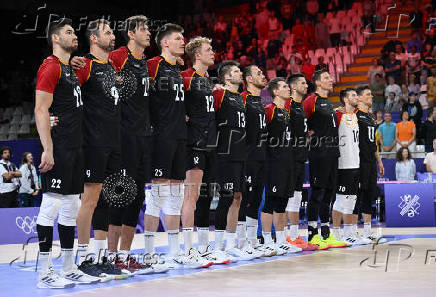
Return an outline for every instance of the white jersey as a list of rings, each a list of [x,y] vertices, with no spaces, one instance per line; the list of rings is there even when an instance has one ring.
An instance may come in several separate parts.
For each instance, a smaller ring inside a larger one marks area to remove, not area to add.
[[[339,144],[340,156],[338,160],[338,169],[355,169],[360,167],[359,148],[359,130],[358,121],[357,117],[355,113],[345,113],[341,111],[336,110],[336,113],[339,126],[338,130],[339,140]]]

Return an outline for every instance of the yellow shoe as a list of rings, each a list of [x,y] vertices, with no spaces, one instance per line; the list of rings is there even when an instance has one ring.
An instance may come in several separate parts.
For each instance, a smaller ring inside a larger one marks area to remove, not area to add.
[[[331,248],[338,248],[347,247],[348,245],[348,243],[340,241],[337,240],[331,232],[329,236],[325,241]]]
[[[329,244],[319,235],[317,234],[308,242],[311,244],[316,245],[318,246],[318,250],[324,250],[330,248]]]

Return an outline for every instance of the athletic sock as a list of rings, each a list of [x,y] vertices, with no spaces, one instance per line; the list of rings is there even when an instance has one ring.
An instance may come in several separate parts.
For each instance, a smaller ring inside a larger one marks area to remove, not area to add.
[[[272,237],[271,232],[262,232],[262,234],[264,238],[264,244],[266,245],[272,243],[273,239],[272,241]]]
[[[168,230],[168,238],[169,250],[168,255],[171,256],[178,256],[180,253],[179,234],[179,230]]]
[[[325,239],[327,239],[329,237],[330,233],[329,223],[321,223],[321,236]]]
[[[193,246],[193,238],[192,240],[193,232],[193,227],[187,227],[189,228],[184,228],[182,229],[184,241],[184,250],[186,255],[188,255],[190,250]]]
[[[235,247],[236,247],[236,242],[235,244],[236,236],[237,236],[235,232],[227,232],[226,230],[225,234],[226,242],[225,250],[229,250]]]
[[[198,249],[199,253],[205,253],[209,244],[209,228],[207,227],[199,227],[201,228],[197,228],[198,238]]]
[[[369,223],[364,223],[364,237],[366,237],[370,236],[372,232],[371,231],[371,222],[367,222]]]
[[[51,251],[49,252],[40,252],[39,254],[39,258],[38,260],[40,264],[40,270],[39,274],[41,275],[47,272],[49,268],[51,265]]]
[[[89,246],[88,244],[78,244],[77,257],[77,264],[80,265],[83,261],[88,260],[87,258],[88,254],[88,250]]]
[[[126,261],[129,255],[130,251],[128,250],[119,250],[119,253],[118,251],[117,255],[119,259],[120,260],[124,262],[125,261]]]
[[[341,238],[340,233],[340,227],[333,227],[332,229],[332,233],[335,238],[339,240]]]
[[[344,224],[344,238],[345,238],[353,237],[354,233],[353,235],[353,225],[349,224]]]
[[[279,244],[283,243],[285,242],[285,238],[284,231],[276,231],[276,243]]]
[[[318,234],[318,223],[315,221],[309,221],[308,224],[308,240],[310,241],[313,237],[314,236]]]
[[[238,221],[236,233],[237,233],[237,241],[238,239],[237,247],[239,248],[243,248],[244,244],[245,246],[246,238],[246,222],[244,221]]]
[[[65,272],[71,271],[73,269],[74,259],[74,250],[72,249],[63,249],[61,250],[63,258],[62,265],[62,270]]]
[[[258,224],[258,220],[254,219],[250,217],[246,217],[247,231],[247,238],[249,242],[250,242],[252,246],[256,246],[257,244],[257,234]]]
[[[151,255],[155,254],[154,246],[155,232],[148,231],[144,231],[145,252],[145,254]]]
[[[353,234],[356,235],[358,234],[358,225],[357,224],[353,224],[352,227]]]
[[[290,225],[289,230],[289,235],[292,241],[295,241],[298,237],[298,235],[299,225]]]
[[[225,230],[215,230],[214,235],[215,233],[215,249],[218,250],[223,250],[224,248],[224,240]]]
[[[104,256],[106,256],[106,240],[98,240],[94,239],[94,244],[93,242],[95,257],[96,257],[94,261],[96,263],[101,263]]]

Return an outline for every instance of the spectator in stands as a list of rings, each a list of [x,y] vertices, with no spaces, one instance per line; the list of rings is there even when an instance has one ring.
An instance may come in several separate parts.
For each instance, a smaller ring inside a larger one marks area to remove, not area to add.
[[[302,59],[303,61],[302,55],[299,53],[295,53],[297,54],[292,55],[290,59],[290,72],[293,74],[297,73],[301,73],[302,63]]]
[[[341,20],[336,16],[337,12],[335,10],[333,13],[333,17],[329,19],[329,24],[328,22],[329,28],[330,38],[331,46],[334,47],[339,46],[340,37],[341,31]]]
[[[411,74],[410,77],[409,83],[407,89],[408,87],[408,92],[415,92],[413,93],[419,94],[421,87],[420,85],[415,83],[416,82],[416,78],[415,74]],[[419,82],[419,78],[418,76],[418,80]]]
[[[388,76],[387,79],[388,85],[386,86],[385,93],[385,97],[389,97],[389,93],[394,92],[396,97],[398,97],[402,95],[402,91],[400,86],[396,83],[395,78],[392,76]]]
[[[429,106],[429,107],[433,107],[434,105],[434,101],[436,97],[436,67],[432,67],[431,70],[431,76],[428,77],[426,81],[427,89],[427,98]]]
[[[436,173],[436,139],[434,139],[432,143],[433,147],[433,152],[429,152],[426,156],[423,163],[427,166],[426,167],[427,172]]]
[[[426,36],[425,43],[425,44],[436,45],[436,38],[435,29],[433,28],[429,30]]]
[[[21,177],[21,173],[14,164],[10,162],[12,152],[9,147],[2,147],[0,150],[1,157],[0,164],[0,176],[3,178],[0,178],[0,208],[9,208],[18,206],[18,199],[17,201],[18,194],[17,190],[18,186],[18,182],[17,179]]]
[[[384,111],[385,103],[385,98],[384,93],[385,89],[384,84],[381,73],[376,73],[374,77],[375,78],[374,82],[370,84],[371,94],[372,92],[373,98],[373,102],[372,107],[373,111],[380,110]]]
[[[390,112],[397,112],[401,110],[400,97],[395,94],[394,92],[390,92],[388,95],[384,109],[385,111]]]
[[[392,53],[389,53],[389,59],[384,68],[386,77],[394,77],[395,82],[400,85],[401,79],[401,63],[400,61],[396,59],[396,55],[394,52],[390,52]]]
[[[301,39],[297,39],[296,42],[296,52],[302,54],[300,55],[304,58],[308,56],[308,48],[303,44],[303,40]]]
[[[328,25],[324,22],[323,15],[321,12],[319,15],[318,13],[318,23],[316,23],[315,28],[315,39],[317,43],[317,48],[322,48],[326,49],[328,46],[329,34]]]
[[[415,79],[419,79],[420,74],[421,70],[421,54],[417,51],[417,47],[414,45],[411,46],[411,52],[408,52],[407,56],[408,58],[407,66],[408,78],[409,83],[411,80],[411,75],[414,74]],[[416,83],[420,80],[414,80],[414,83]]]
[[[402,147],[397,151],[396,158],[397,161],[395,166],[396,180],[399,181],[411,181],[415,180],[416,170],[416,166],[414,161],[411,156],[409,149],[406,147]]]
[[[306,79],[310,82],[312,81],[312,77],[315,71],[315,65],[311,64],[310,58],[306,57],[303,56],[303,62],[302,66],[301,71],[306,77]]]
[[[214,32],[220,34],[225,34],[227,31],[227,23],[224,21],[223,16],[219,16],[218,21],[215,25],[214,28]]]
[[[269,40],[279,40],[279,36],[282,31],[283,31],[283,27],[281,23],[277,17],[275,11],[271,11],[269,12],[268,25],[268,36]]]
[[[301,40],[302,43],[305,38],[305,34],[306,35],[305,31],[305,27],[302,23],[302,21],[299,17],[295,19],[295,24],[292,29],[292,34],[294,34],[294,41],[295,39],[298,43],[298,40]]]
[[[319,10],[319,5],[318,0],[308,0],[306,3],[306,9],[308,14],[308,18],[314,21],[316,21],[316,16]]]
[[[412,52],[412,46],[416,46],[416,50],[417,52],[421,52],[422,50],[422,41],[418,39],[418,35],[416,31],[414,32],[412,32],[411,39],[407,44],[407,51],[408,53]]]
[[[408,147],[411,151],[415,151],[416,145],[416,127],[414,122],[409,120],[409,115],[407,111],[402,111],[401,116],[402,121],[396,124],[396,137],[397,149],[400,149],[402,147]]]
[[[391,113],[386,111],[384,115],[384,123],[383,123],[379,126],[378,131],[380,136],[380,140],[381,148],[383,152],[391,152],[394,148],[396,144],[395,133],[396,135],[396,125],[392,122],[392,118]]]
[[[376,120],[376,130],[377,130],[379,126],[383,123],[383,111],[381,110],[375,110]]]
[[[401,43],[397,43],[396,45],[395,43],[395,55],[396,59],[400,61],[402,69],[406,67],[408,60],[408,58],[407,53],[406,53],[404,48]]]
[[[311,20],[307,20],[305,23],[305,34],[306,32],[305,39],[306,39],[308,48],[313,50],[316,49],[315,32],[315,28],[312,21]]]
[[[417,93],[411,92],[408,95],[408,101],[407,103],[403,105],[402,110],[408,112],[410,120],[411,120],[415,123],[416,131],[420,131],[422,115],[423,113],[421,105],[417,99]]]
[[[368,71],[368,81],[369,85],[375,84],[376,80],[375,76],[377,75],[375,74],[380,74],[382,78],[384,74],[384,72],[383,67],[380,62],[378,58],[374,58],[373,61],[373,66],[372,64]]]
[[[324,62],[324,56],[319,56],[318,59],[318,63],[315,67],[315,71],[321,70],[324,69],[328,71],[329,71],[329,65],[325,63]]]
[[[430,108],[427,111],[427,118],[423,125],[422,133],[425,140],[425,144],[426,152],[430,152],[433,151],[433,146],[432,144],[434,139],[436,139],[436,109]]]
[[[267,40],[268,36],[268,22],[269,14],[266,8],[264,3],[260,3],[259,7],[258,12],[255,17],[255,27],[258,33],[258,38],[261,40]]]
[[[34,207],[34,197],[38,194],[39,190],[38,181],[38,176],[35,167],[33,163],[33,155],[29,152],[24,152],[23,156],[20,169],[19,169],[22,174],[20,181],[20,185],[18,197],[20,207]]]

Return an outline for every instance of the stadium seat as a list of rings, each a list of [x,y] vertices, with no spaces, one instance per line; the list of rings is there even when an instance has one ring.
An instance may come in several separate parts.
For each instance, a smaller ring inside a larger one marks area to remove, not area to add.
[[[30,121],[30,124],[35,124],[35,118],[34,114],[33,114]]]
[[[18,130],[19,130],[19,126],[14,124],[15,125],[10,125],[9,129],[8,134],[17,134]]]
[[[9,134],[7,140],[14,140],[18,139],[18,137],[16,133],[12,133],[14,134]]]
[[[9,124],[4,124],[0,126],[0,134],[8,134],[9,128]]]
[[[19,106],[15,108],[13,112],[13,115],[20,115],[20,117],[23,113],[23,108],[20,106]]]
[[[30,132],[30,128],[29,124],[22,124],[19,129],[18,134],[29,134]]]
[[[25,114],[21,119],[20,125],[21,124],[29,124],[31,121],[31,115],[29,114]]]
[[[14,115],[11,121],[10,122],[11,126],[13,124],[20,124],[21,120],[21,115]]]

